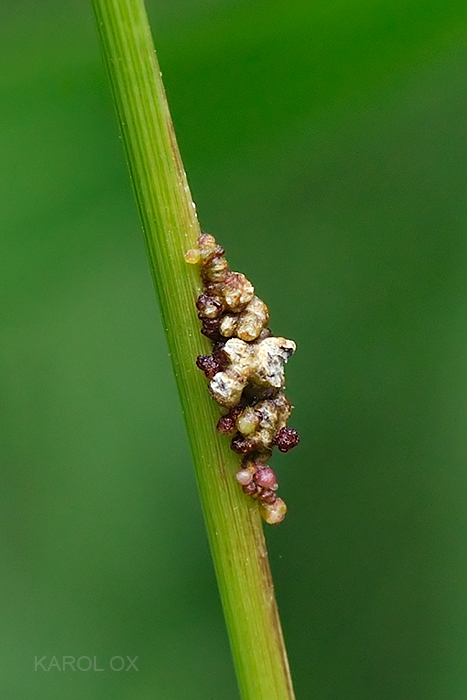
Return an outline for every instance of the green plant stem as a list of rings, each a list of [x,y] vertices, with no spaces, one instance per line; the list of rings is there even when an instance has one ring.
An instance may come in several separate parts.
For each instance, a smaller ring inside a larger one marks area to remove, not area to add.
[[[239,683],[244,700],[290,700],[294,697],[269,566],[261,521],[256,504],[243,495],[234,478],[239,459],[229,449],[227,440],[216,433],[215,425],[220,413],[209,395],[203,375],[195,366],[195,356],[209,351],[207,342],[200,334],[194,303],[200,291],[199,270],[185,263],[184,253],[194,245],[200,231],[197,218],[176,142],[143,1],[139,0],[92,0],[105,63],[109,74],[137,202],[142,221],[151,268],[157,290],[195,465],[201,499]]]

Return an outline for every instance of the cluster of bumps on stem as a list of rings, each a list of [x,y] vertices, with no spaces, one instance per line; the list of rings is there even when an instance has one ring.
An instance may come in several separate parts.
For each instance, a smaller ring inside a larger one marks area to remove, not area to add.
[[[275,337],[268,328],[269,314],[266,304],[255,295],[254,287],[243,274],[231,271],[224,256],[224,250],[210,234],[202,234],[198,239],[196,248],[186,253],[187,262],[200,265],[204,291],[198,298],[196,304],[202,325],[201,332],[213,342],[212,354],[198,356],[196,363],[210,381],[209,388],[213,398],[227,411],[217,422],[217,431],[232,436],[231,449],[243,457],[241,468],[235,476],[245,493],[259,502],[261,515],[268,524],[276,524],[284,519],[287,508],[283,500],[276,495],[278,485],[275,473],[267,464],[274,446],[285,453],[299,443],[297,431],[287,426],[292,407],[283,390],[285,385],[284,364],[296,349],[295,343],[282,337]]]

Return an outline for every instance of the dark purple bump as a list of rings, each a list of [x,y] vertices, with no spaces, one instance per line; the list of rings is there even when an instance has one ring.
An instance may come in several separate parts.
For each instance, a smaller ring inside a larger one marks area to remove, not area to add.
[[[274,439],[274,443],[278,448],[280,452],[286,453],[294,447],[299,443],[300,439],[298,432],[293,428],[288,427],[284,427],[280,430],[279,430]]]
[[[263,503],[270,505],[272,505],[277,499],[277,497],[273,490],[264,489],[259,495],[259,500]]]
[[[241,455],[245,455],[251,453],[255,448],[251,440],[246,439],[239,434],[231,441],[231,449],[236,453]]]
[[[254,496],[257,495],[258,490],[256,485],[253,481],[248,484],[244,485],[241,487],[244,493],[250,496]]]
[[[211,379],[220,371],[220,367],[218,362],[210,355],[201,355],[197,357],[196,364],[198,368],[202,370],[207,378]]]
[[[228,414],[221,417],[218,422],[216,427],[218,432],[227,435],[231,435],[237,432],[236,421]]]
[[[203,325],[202,329],[201,327],[201,332],[204,336],[208,338],[214,342],[218,340],[220,338],[220,334],[218,329],[217,328],[213,328],[207,327]]]

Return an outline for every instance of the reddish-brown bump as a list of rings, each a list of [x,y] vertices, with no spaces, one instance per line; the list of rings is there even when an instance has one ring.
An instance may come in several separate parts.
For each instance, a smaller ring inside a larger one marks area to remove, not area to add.
[[[231,442],[231,449],[236,453],[241,455],[245,455],[250,453],[255,450],[255,445],[253,441],[249,439],[245,438],[239,433]]]
[[[196,363],[199,369],[203,371],[205,375],[208,379],[212,379],[216,373],[220,371],[220,367],[218,363],[213,356],[209,355],[207,356],[201,355],[197,357]]]
[[[276,501],[278,497],[276,495],[273,490],[263,489],[259,496],[259,500],[263,503],[271,505]]]
[[[279,430],[274,439],[274,443],[278,448],[280,452],[286,453],[294,447],[299,443],[300,439],[298,432],[293,428],[288,427],[284,427]]]
[[[202,318],[202,326],[201,333],[207,337],[214,341],[218,340],[220,336],[219,331],[219,325],[220,321],[219,318],[212,319],[208,318]]]
[[[248,484],[242,486],[242,489],[244,493],[252,497],[256,496],[258,494],[258,490],[256,485],[253,481]]]
[[[227,355],[224,350],[225,343],[225,339],[222,341],[218,342],[213,345],[212,355],[220,365],[221,369],[225,369],[229,364],[229,360]]]
[[[237,406],[232,408],[228,413],[220,418],[217,424],[217,429],[220,433],[228,435],[232,435],[237,432],[236,423],[237,418],[243,410],[243,407]]]

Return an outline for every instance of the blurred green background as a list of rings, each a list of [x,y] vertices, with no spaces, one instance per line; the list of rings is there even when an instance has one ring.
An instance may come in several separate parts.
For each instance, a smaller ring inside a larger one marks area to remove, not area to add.
[[[203,227],[225,244],[232,267],[247,273],[271,308],[273,331],[296,340],[299,350],[288,366],[288,393],[296,406],[292,423],[303,434],[299,450],[273,459],[290,512],[282,526],[267,530],[271,560],[298,700],[464,700],[467,696],[467,114],[467,14],[464,2],[397,0],[269,0],[150,0],[148,9],[182,155]],[[238,696],[181,416],[90,7],[79,0],[6,3],[0,4],[1,306],[0,382],[2,423],[0,449],[1,695],[9,699],[235,700]],[[34,670],[34,657],[53,656],[95,657],[101,672]],[[138,671],[110,671],[109,659],[136,655]]]

